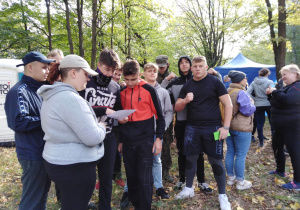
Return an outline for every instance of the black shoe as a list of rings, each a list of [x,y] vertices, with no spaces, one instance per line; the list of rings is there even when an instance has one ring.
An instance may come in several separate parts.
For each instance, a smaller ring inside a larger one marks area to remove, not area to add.
[[[170,182],[168,183],[172,183],[174,180],[169,174],[168,172],[164,177],[164,180]]]
[[[87,210],[96,210],[97,208],[97,207],[93,202],[89,202],[88,205]]]
[[[120,202],[120,208],[123,209],[127,208],[129,205],[129,203],[128,192],[124,192]]]
[[[198,183],[198,186],[200,189],[202,191],[206,194],[212,194],[212,190],[213,191],[209,186],[208,184],[204,183]]]
[[[161,199],[169,199],[170,197],[165,191],[163,188],[158,188],[156,191],[156,196],[161,197]]]
[[[252,135],[251,141],[254,142],[256,141],[255,137],[253,136]]]
[[[268,140],[270,139],[264,136],[263,137],[264,140]]]
[[[260,148],[261,147],[265,146],[264,145],[263,141],[262,143],[259,143]]]

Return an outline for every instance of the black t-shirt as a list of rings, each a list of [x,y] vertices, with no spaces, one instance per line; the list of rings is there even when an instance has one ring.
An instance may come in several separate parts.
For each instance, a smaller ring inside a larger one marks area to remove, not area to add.
[[[224,85],[220,80],[213,76],[208,74],[206,77],[199,81],[195,81],[194,79],[189,80],[182,88],[179,95],[179,98],[184,99],[188,93],[192,92],[194,94],[194,98],[191,102],[186,105],[188,110],[187,119],[187,125],[198,125],[202,126],[209,125],[214,125],[218,126],[221,125],[221,115],[219,107],[219,97],[223,95],[228,93]]]

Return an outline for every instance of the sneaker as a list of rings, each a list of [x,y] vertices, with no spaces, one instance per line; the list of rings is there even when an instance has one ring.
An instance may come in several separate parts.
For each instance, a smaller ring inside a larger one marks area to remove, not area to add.
[[[164,180],[169,182],[170,183],[171,183],[175,180],[171,177],[173,176],[168,175],[170,174],[168,172],[163,178],[164,178]]]
[[[127,208],[129,205],[129,201],[128,192],[124,192],[120,202],[120,208],[123,209]]]
[[[237,176],[228,176],[227,180],[227,184],[231,186],[232,185],[233,185],[237,182],[236,177]]]
[[[97,206],[92,202],[89,202],[88,205],[87,210],[97,210]]]
[[[200,189],[202,191],[206,194],[212,194],[212,190],[213,191],[209,186],[207,183],[198,183],[198,186]]]
[[[252,183],[250,181],[244,180],[238,180],[236,184],[236,188],[239,190],[243,190],[248,189],[252,186]]]
[[[259,143],[260,148],[261,147],[265,146],[264,145],[263,141],[262,143]]]
[[[290,182],[286,184],[284,184],[281,186],[285,189],[292,190],[300,191],[300,183]]]
[[[175,196],[176,201],[177,200],[179,199],[190,198],[194,197],[194,191],[193,187],[191,188],[185,186],[181,192]]]
[[[95,186],[95,190],[96,188],[98,190],[100,186],[100,182],[98,181]]]
[[[174,190],[182,190],[185,185],[186,184],[182,182],[178,182],[174,187]]]
[[[268,140],[270,139],[264,136],[263,137],[264,140]]]
[[[121,186],[119,187],[124,187],[125,185],[125,184],[122,178],[119,179],[115,181],[117,185]]]
[[[284,172],[279,172],[276,170],[272,171],[269,171],[268,174],[272,175],[276,175],[280,176],[284,178],[286,177],[286,173]]]
[[[219,194],[219,198],[220,206],[221,210],[231,210],[231,205],[229,201],[228,202],[228,198],[226,194]]]
[[[255,137],[253,136],[252,135],[251,141],[254,142],[256,141]]]
[[[169,199],[170,197],[168,194],[168,192],[167,194],[163,188],[158,188],[156,191],[156,196],[160,197],[162,199]]]

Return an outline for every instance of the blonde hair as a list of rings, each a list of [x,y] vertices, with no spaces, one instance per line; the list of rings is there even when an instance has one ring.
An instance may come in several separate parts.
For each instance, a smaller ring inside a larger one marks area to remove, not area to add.
[[[157,71],[158,71],[158,67],[157,64],[153,63],[148,63],[144,65],[144,72],[148,69],[152,69],[153,68]]]
[[[205,56],[196,56],[192,59],[192,63],[195,62],[197,63],[202,62],[204,61],[206,65],[207,63],[207,61]]]
[[[58,56],[57,55],[61,57],[62,60],[64,58],[64,54],[63,54],[62,50],[58,49],[54,49],[52,50],[47,54],[47,58],[52,57]]]
[[[289,64],[291,65],[287,65],[281,68],[282,69],[278,72],[281,74],[285,71],[292,72],[297,74],[297,80],[300,80],[300,71],[299,67],[295,64]]]

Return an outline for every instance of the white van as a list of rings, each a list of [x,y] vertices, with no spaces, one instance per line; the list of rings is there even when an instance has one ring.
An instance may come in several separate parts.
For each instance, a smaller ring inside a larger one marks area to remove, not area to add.
[[[5,99],[8,92],[19,80],[22,77],[24,69],[24,66],[16,67],[17,64],[21,64],[23,60],[15,59],[0,59],[0,146],[5,146],[14,145],[14,133],[7,125],[5,110],[4,109]]]

